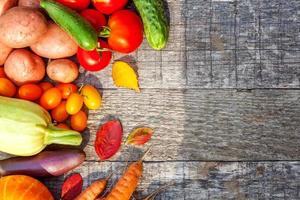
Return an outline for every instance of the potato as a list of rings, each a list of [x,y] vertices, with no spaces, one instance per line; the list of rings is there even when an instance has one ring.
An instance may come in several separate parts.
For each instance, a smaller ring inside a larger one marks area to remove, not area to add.
[[[78,47],[77,45],[71,37],[57,25],[55,23],[51,22],[50,23],[48,27],[48,30],[44,36],[36,43],[30,46],[33,52],[40,56],[53,59],[63,58],[72,56],[76,54]]]
[[[0,44],[0,66],[2,66],[5,62],[9,54],[12,50],[12,48],[8,47],[5,45],[1,43]]]
[[[11,8],[15,6],[16,6],[17,2],[17,0],[0,0],[0,16],[6,11]]]
[[[14,48],[21,48],[29,46],[35,43],[39,40],[41,36],[47,32],[47,22],[45,17],[37,10],[32,8],[24,7],[14,7],[9,10],[3,14],[0,18],[0,41],[7,46]]]
[[[19,86],[24,84],[27,83],[37,82],[41,80],[42,80],[45,75],[45,64],[41,58],[33,53],[27,50],[23,49],[17,49],[12,52],[8,57],[4,65],[4,68],[5,72],[9,79]]]
[[[18,2],[18,6],[30,7],[35,8],[40,8],[40,0],[19,0]]]
[[[58,82],[65,83],[69,83],[74,81],[78,76],[78,74],[79,74],[77,65],[72,61],[68,59],[58,59],[50,62],[47,67],[47,74],[49,77],[51,79]]]

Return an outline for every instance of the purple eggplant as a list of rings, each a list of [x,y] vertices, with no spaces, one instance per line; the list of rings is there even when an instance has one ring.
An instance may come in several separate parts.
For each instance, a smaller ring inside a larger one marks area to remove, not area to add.
[[[75,168],[80,165],[84,161],[86,156],[83,150],[75,149],[65,149],[67,150],[49,151],[44,151],[37,155],[29,157],[15,157],[6,159],[0,161],[0,176],[10,175],[15,174],[30,175],[28,176],[40,177],[59,176]]]

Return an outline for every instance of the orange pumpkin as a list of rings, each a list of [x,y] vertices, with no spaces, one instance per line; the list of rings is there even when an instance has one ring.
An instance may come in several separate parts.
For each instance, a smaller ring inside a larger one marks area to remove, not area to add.
[[[46,186],[45,186],[39,181],[31,177],[23,175],[13,175],[9,176],[3,177],[0,180],[0,199],[3,200],[54,200],[53,196],[51,194],[47,188]]]

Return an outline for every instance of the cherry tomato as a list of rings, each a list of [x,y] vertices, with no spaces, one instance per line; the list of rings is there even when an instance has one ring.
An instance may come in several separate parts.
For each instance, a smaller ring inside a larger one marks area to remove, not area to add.
[[[65,99],[67,99],[70,95],[71,94],[76,92],[77,90],[77,86],[75,84],[69,83],[61,83],[56,86],[56,87],[60,90],[62,94],[62,98]]]
[[[0,78],[7,78],[7,76],[6,75],[3,67],[0,67]]]
[[[42,88],[43,92],[44,92],[49,89],[54,87],[53,86],[50,82],[42,82],[38,85]]]
[[[110,48],[116,51],[123,53],[129,53],[135,51],[141,44],[143,40],[143,26],[142,22],[140,18],[134,11],[128,10],[122,10],[114,13],[109,19],[108,24],[108,28],[103,29],[100,33],[100,36],[108,37],[108,43]]]
[[[85,9],[89,6],[90,2],[90,0],[55,0],[58,2],[72,9],[77,10],[81,10]]]
[[[16,94],[16,90],[17,90],[15,85],[10,80],[6,78],[0,78],[0,94],[1,96],[12,97]]]
[[[86,128],[87,124],[87,116],[85,112],[81,111],[77,112],[76,114],[71,116],[71,126],[73,130],[79,131],[79,132],[84,130]]]
[[[70,130],[70,128],[67,124],[63,123],[59,123],[56,127],[64,129]]]
[[[76,93],[72,93],[68,98],[66,104],[66,110],[68,114],[73,115],[80,111],[83,105],[83,98],[80,94]]]
[[[42,88],[39,85],[35,84],[25,84],[20,87],[18,91],[18,96],[19,98],[31,101],[34,101],[40,98],[43,92]]]
[[[60,90],[57,88],[54,87],[49,89],[43,93],[40,99],[40,105],[44,108],[48,110],[54,109],[56,107],[60,104],[62,97]]]
[[[81,90],[81,95],[82,95],[84,99],[84,103],[88,109],[98,109],[101,105],[102,99],[100,94],[96,88],[90,85],[85,85]]]
[[[93,0],[93,3],[96,8],[97,9],[103,13],[109,15],[118,10],[120,10],[125,7],[126,3],[127,5],[128,0]]]
[[[66,110],[66,101],[62,101],[60,104],[51,111],[51,115],[54,120],[58,122],[62,122],[66,120],[68,117],[69,116]]]
[[[84,10],[80,13],[84,18],[88,20],[95,29],[97,32],[101,30],[103,26],[105,26],[107,23],[105,16],[99,11],[94,9],[88,9]]]
[[[111,51],[108,51],[98,52],[96,49],[92,51],[87,51],[79,47],[77,53],[77,58],[81,66],[85,68],[86,70],[91,71],[98,71],[103,69],[107,66],[108,66],[112,57],[112,55]],[[109,48],[109,47],[105,41],[99,40],[98,43],[99,46],[103,48]]]

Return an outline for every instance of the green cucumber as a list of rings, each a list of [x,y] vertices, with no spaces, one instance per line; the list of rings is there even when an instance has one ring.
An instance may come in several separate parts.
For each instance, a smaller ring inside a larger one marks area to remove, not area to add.
[[[97,46],[98,39],[97,34],[92,25],[88,22],[76,12],[66,7],[61,4],[51,0],[41,0],[40,2],[40,6],[47,11],[48,14],[53,21],[57,24],[65,31],[77,42],[80,47],[86,50],[92,50],[96,48]]]
[[[144,25],[144,29],[147,40],[149,44],[152,48],[156,50],[160,50],[165,47],[166,43],[167,43],[169,34],[169,27],[167,17],[165,11],[164,12],[163,0],[133,0],[134,4],[141,16]]]

